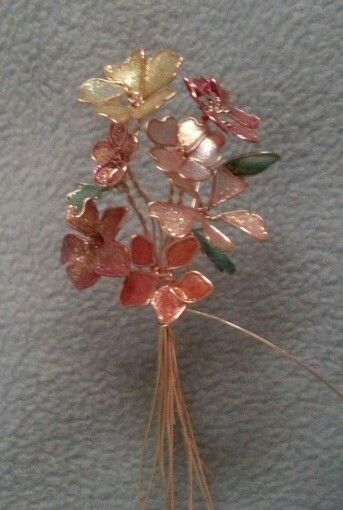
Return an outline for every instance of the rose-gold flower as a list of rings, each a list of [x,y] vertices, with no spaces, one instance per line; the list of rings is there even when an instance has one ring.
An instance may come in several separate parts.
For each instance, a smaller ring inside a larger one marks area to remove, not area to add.
[[[109,132],[109,137],[96,143],[93,149],[92,156],[98,165],[95,171],[95,179],[98,184],[106,186],[114,186],[120,183],[124,177],[127,169],[128,164],[132,157],[137,147],[138,143],[137,137],[133,134],[128,132],[126,124],[112,123]]]
[[[210,131],[205,124],[199,122],[193,118],[188,118],[178,123],[174,117],[170,116],[161,120],[153,119],[148,124],[147,131],[149,138],[155,143],[155,147],[151,151],[151,155],[155,160],[158,168],[167,173],[169,177],[176,176],[193,181],[202,181],[211,177],[213,169],[217,166],[222,157],[221,150],[225,142],[225,137],[218,131]]]
[[[245,210],[241,210],[226,212],[213,216],[209,215],[207,211],[196,209],[183,205],[161,202],[154,202],[149,205],[150,216],[157,218],[160,223],[162,230],[172,237],[182,238],[188,235],[197,223],[201,224],[204,231],[210,242],[216,247],[224,251],[231,251],[234,247],[232,241],[218,229],[213,223],[219,221],[223,221],[242,230],[258,240],[263,241],[268,240],[269,236],[265,228],[263,219],[258,215]]]
[[[153,244],[148,238],[138,235],[133,238],[131,249],[131,260],[138,268],[131,271],[126,277],[120,298],[123,305],[128,306],[144,306],[151,304],[156,311],[159,320],[163,325],[168,325],[175,321],[183,312],[189,304],[200,301],[209,295],[213,289],[213,285],[207,278],[197,271],[189,271],[180,278],[174,279],[172,269],[180,268],[190,263],[199,251],[199,242],[192,234],[181,240],[177,240],[168,245],[164,254],[165,261],[162,268],[156,265],[156,257]],[[149,267],[149,270],[142,270],[142,267]]]
[[[226,133],[231,133],[244,140],[254,142],[258,142],[258,136],[255,130],[261,125],[261,119],[254,115],[249,114],[244,111],[233,106],[230,93],[218,84],[215,78],[207,78],[201,77],[192,79],[184,79],[187,89],[201,110],[205,120],[209,119],[213,122]]]
[[[85,203],[84,211],[80,216],[76,215],[72,206],[67,209],[67,223],[89,239],[72,234],[67,234],[63,240],[61,254],[61,263],[68,263],[67,270],[68,276],[76,288],[80,290],[94,285],[101,276],[116,277],[126,276],[130,270],[130,263],[128,250],[124,245],[114,240],[120,229],[128,210],[123,207],[107,208],[100,219],[98,210],[94,201],[90,200]]]

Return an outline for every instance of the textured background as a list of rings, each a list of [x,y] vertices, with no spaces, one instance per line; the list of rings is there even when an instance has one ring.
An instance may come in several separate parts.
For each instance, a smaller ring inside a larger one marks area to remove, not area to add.
[[[261,148],[281,151],[282,162],[254,180],[242,203],[266,216],[273,240],[267,245],[256,245],[242,234],[234,258],[239,270],[235,277],[213,275],[217,293],[200,306],[279,341],[342,386],[342,289],[341,172],[339,130],[343,120],[339,117],[341,40],[338,1],[264,0],[181,1],[39,0],[4,0],[0,5],[1,81],[1,184],[2,190],[0,399],[0,509],[130,510],[136,507],[138,459],[154,381],[156,333],[151,312],[124,311],[116,304],[121,282],[104,278],[96,287],[81,294],[71,288],[59,263],[59,245],[64,232],[64,196],[78,180],[87,180],[92,167],[89,148],[106,132],[106,121],[92,117],[89,110],[75,101],[78,85],[90,76],[99,75],[103,64],[122,60],[133,47],[141,45],[151,52],[169,46],[185,55],[183,74],[213,73],[239,93],[239,104],[264,117]],[[190,315],[177,326],[182,376],[202,454],[211,471],[211,485],[220,510],[310,509],[337,510],[342,507],[342,407],[338,398],[298,369],[242,335]],[[161,184],[152,166],[142,162],[139,169],[156,195]],[[193,103],[180,96],[166,108],[180,114],[194,114]],[[162,509],[158,491],[154,495],[150,509]],[[184,495],[183,468],[179,469],[181,501]],[[252,148],[241,142],[239,151]]]

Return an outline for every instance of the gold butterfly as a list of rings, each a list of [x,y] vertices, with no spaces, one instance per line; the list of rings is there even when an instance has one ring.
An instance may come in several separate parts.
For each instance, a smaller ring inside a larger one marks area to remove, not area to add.
[[[104,69],[105,79],[99,78],[93,78],[86,81],[80,88],[80,95],[79,100],[93,105],[97,114],[108,117],[117,122],[123,123],[131,119],[140,120],[162,106],[167,101],[177,93],[170,87],[170,82],[174,79],[183,60],[181,55],[170,50],[163,50],[151,57],[146,57],[143,49],[136,49],[122,65],[106,65]]]

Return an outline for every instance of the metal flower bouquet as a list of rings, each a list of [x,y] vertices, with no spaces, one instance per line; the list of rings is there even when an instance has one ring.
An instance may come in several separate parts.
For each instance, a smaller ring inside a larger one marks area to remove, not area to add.
[[[305,368],[341,396],[341,392],[298,358],[265,339],[223,319],[191,308],[193,304],[207,298],[214,290],[209,278],[191,267],[198,256],[205,256],[218,271],[232,273],[236,268],[227,255],[234,248],[232,240],[221,229],[226,226],[237,228],[259,242],[269,240],[263,219],[257,214],[244,209],[221,212],[216,209],[248,189],[248,177],[264,170],[280,158],[274,152],[250,152],[229,160],[224,157],[227,141],[233,136],[248,142],[257,142],[260,119],[234,106],[231,94],[212,77],[184,79],[186,89],[198,108],[198,116],[179,120],[172,116],[147,119],[176,95],[171,86],[182,62],[182,57],[173,51],[164,50],[149,58],[138,48],[122,65],[105,65],[103,78],[91,78],[80,87],[80,100],[91,105],[96,114],[106,117],[109,122],[108,138],[96,142],[92,151],[95,167],[91,182],[81,184],[67,196],[67,223],[79,233],[64,236],[61,263],[66,264],[68,277],[79,291],[92,286],[102,277],[123,278],[120,302],[125,307],[154,307],[159,325],[157,377],[152,409],[142,454],[144,459],[149,433],[155,421],[158,429],[158,440],[153,463],[153,475],[159,471],[166,491],[166,508],[172,510],[177,507],[174,468],[175,427],[178,421],[182,433],[188,466],[189,486],[187,509],[194,509],[194,486],[198,485],[209,510],[214,508],[179,377],[173,324],[185,311],[222,322],[246,333]],[[149,139],[152,164],[165,176],[166,198],[154,202],[143,187],[144,175],[134,172],[133,163],[144,134]],[[125,244],[116,240],[119,231],[124,228],[129,209],[138,218],[139,231]],[[119,193],[126,196],[128,207],[112,206],[100,213],[97,205],[102,197],[111,193],[116,198]],[[141,510],[147,507],[152,480],[147,488],[141,478],[139,504]]]

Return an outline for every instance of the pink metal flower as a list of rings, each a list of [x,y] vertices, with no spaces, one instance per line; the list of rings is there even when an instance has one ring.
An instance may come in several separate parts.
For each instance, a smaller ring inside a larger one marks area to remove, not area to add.
[[[196,102],[201,110],[205,120],[209,119],[225,132],[234,134],[241,139],[253,142],[257,142],[259,139],[255,130],[261,125],[261,119],[254,115],[249,114],[244,111],[233,106],[230,93],[218,84],[215,78],[207,78],[201,77],[192,79],[184,79],[187,88],[192,97]]]
[[[121,182],[125,175],[129,161],[130,161],[137,147],[138,143],[137,137],[133,134],[128,132],[127,128],[127,124],[112,123],[109,132],[109,137],[96,143],[93,149],[92,157],[96,161],[98,165],[95,171],[95,179],[98,184],[106,186],[114,186]]]
[[[193,118],[188,118],[178,123],[174,117],[170,116],[161,120],[153,119],[148,124],[147,131],[149,138],[155,143],[155,147],[151,151],[151,155],[156,161],[157,167],[161,170],[167,173],[170,178],[176,177],[186,179],[193,181],[202,181],[211,177],[213,169],[217,166],[222,157],[221,150],[225,142],[225,137],[218,131],[210,131],[206,125],[197,121]]]
[[[150,204],[149,208],[151,216],[157,218],[161,226],[162,230],[172,237],[182,238],[186,236],[190,233],[197,223],[201,224],[206,236],[214,246],[224,251],[231,251],[234,247],[232,241],[217,228],[213,223],[219,221],[223,221],[242,230],[258,240],[263,241],[268,240],[269,236],[265,228],[263,219],[257,214],[244,210],[226,212],[213,216],[209,215],[207,211],[196,209],[183,205],[161,202],[155,202]]]
[[[176,280],[173,276],[172,269],[180,268],[190,263],[199,252],[199,243],[193,235],[188,236],[181,240],[176,240],[168,245],[164,254],[165,261],[162,269],[156,265],[156,256],[153,244],[149,238],[139,235],[133,238],[131,248],[131,261],[138,267],[127,274],[120,298],[122,304],[126,306],[144,306],[151,304],[154,308],[161,324],[168,325],[175,321],[183,312],[189,304],[200,301],[209,295],[213,289],[213,285],[207,278],[197,271],[189,271]],[[149,271],[144,271],[141,267],[149,267]]]
[[[128,210],[123,207],[107,208],[100,219],[98,210],[94,201],[90,200],[86,202],[84,211],[80,216],[76,215],[72,206],[67,209],[67,223],[89,239],[72,234],[67,234],[62,241],[61,260],[62,264],[68,263],[67,270],[68,276],[76,288],[81,290],[94,285],[101,276],[116,277],[126,276],[130,270],[130,262],[128,250],[124,245],[114,240],[120,229]]]

